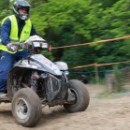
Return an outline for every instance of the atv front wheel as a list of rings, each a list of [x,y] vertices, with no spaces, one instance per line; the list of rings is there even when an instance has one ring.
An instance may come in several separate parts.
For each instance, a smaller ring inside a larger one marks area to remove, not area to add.
[[[86,87],[85,86],[81,81],[77,80],[70,80],[69,82],[69,86],[70,92],[74,95],[75,101],[71,104],[64,104],[64,108],[69,112],[74,112],[83,111],[88,108],[90,97],[89,99],[89,94]]]
[[[31,127],[35,125],[36,125],[36,124],[39,120],[42,113],[42,109],[39,97],[37,95],[32,89],[28,88],[23,88],[19,90],[14,94],[14,96],[12,100],[12,113],[16,121],[17,122],[22,125],[27,127]]]

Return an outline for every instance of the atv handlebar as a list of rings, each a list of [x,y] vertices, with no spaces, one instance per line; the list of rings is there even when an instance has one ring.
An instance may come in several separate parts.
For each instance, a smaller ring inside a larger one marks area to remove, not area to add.
[[[15,50],[18,51],[20,49],[26,49],[33,53],[38,53],[40,49],[41,50],[44,49],[48,49],[49,51],[50,47],[46,41],[42,38],[39,36],[36,35],[29,37],[26,41],[18,43],[12,43],[13,46],[19,49]]]

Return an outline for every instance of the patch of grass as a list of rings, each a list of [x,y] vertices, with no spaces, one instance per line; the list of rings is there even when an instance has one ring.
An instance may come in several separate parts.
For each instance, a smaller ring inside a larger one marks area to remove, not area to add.
[[[125,88],[123,89],[119,92],[111,92],[105,91],[100,93],[95,97],[103,99],[104,98],[113,99],[111,98],[116,98],[126,95],[124,94],[128,94],[126,93],[130,91],[129,90]]]

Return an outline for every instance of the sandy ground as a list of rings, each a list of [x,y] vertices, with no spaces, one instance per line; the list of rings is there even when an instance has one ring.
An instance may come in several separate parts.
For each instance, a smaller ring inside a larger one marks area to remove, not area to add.
[[[101,86],[87,86],[88,89],[90,94],[90,98],[91,100],[88,108],[86,111],[77,113],[67,113],[62,107],[58,106],[54,108],[47,108],[47,107],[43,109],[42,119],[40,121],[38,125],[33,128],[26,128],[19,125],[15,122],[11,112],[11,105],[9,104],[1,103],[0,106],[0,130],[51,130],[130,130],[130,94],[129,92],[121,94],[121,95],[109,98],[98,98],[98,94],[103,90]]]

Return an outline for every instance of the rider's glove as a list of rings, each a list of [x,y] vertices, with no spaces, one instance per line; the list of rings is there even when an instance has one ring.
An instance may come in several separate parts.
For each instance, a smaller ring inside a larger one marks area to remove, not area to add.
[[[8,50],[14,52],[18,50],[18,47],[17,46],[12,44],[13,43],[9,43],[5,46],[7,46]]]

